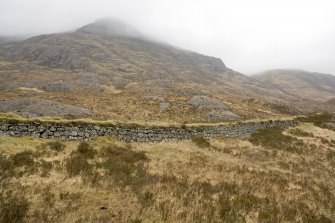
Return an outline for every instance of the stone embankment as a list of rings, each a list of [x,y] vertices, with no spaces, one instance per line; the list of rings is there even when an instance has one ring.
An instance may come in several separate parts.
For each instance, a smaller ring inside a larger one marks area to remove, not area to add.
[[[193,126],[171,127],[153,126],[127,125],[101,125],[86,123],[57,123],[35,122],[31,122],[13,121],[0,123],[0,135],[17,136],[29,136],[45,138],[68,140],[87,140],[94,139],[100,136],[108,136],[115,137],[128,142],[157,142],[171,140],[183,140],[192,138],[194,136],[199,136],[207,138],[221,137],[236,138],[243,138],[252,134],[261,129],[278,127],[282,128],[293,127],[296,123],[292,120],[269,120],[271,121],[249,122],[245,122],[207,126]]]

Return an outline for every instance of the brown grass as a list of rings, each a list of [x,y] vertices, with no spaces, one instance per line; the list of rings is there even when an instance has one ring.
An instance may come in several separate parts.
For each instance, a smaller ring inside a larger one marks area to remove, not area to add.
[[[335,186],[332,180],[335,176],[334,149],[329,146],[335,138],[335,133],[329,130],[311,126],[297,126],[312,135],[307,135],[297,130],[274,130],[269,133],[263,132],[251,141],[228,139],[209,139],[210,147],[200,147],[191,141],[153,143],[135,143],[129,144],[105,137],[85,143],[67,141],[61,142],[63,149],[59,151],[49,147],[51,140],[45,140],[33,148],[32,141],[26,138],[2,137],[1,147],[4,152],[0,157],[1,179],[0,188],[0,222],[8,222],[8,218],[23,222],[331,222],[335,220]],[[298,152],[282,148],[300,141],[308,151],[303,150]],[[267,134],[277,145],[272,148],[261,138]],[[41,144],[45,145],[46,153],[39,153]],[[17,141],[18,148],[14,148],[13,139]],[[288,140],[285,144],[278,143],[282,139]],[[26,143],[27,151],[20,140]],[[27,167],[31,168],[35,171],[28,171]]]

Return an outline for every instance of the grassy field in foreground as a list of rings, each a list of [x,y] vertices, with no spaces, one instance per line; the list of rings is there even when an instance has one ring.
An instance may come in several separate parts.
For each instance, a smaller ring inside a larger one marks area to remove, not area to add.
[[[129,144],[104,137],[84,143],[70,141],[60,142],[43,139],[0,137],[0,222],[166,222],[335,222],[335,132],[330,130],[317,127],[311,124],[302,124],[297,127],[285,130],[275,129],[261,131],[246,140],[218,139],[207,140],[200,138],[194,138],[190,141],[166,142],[152,144],[136,143]]]

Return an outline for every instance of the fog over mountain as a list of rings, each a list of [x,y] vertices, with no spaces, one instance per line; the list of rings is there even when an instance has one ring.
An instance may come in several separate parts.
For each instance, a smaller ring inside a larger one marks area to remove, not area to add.
[[[175,0],[167,1],[144,0],[140,1],[128,0],[121,1],[111,0],[79,1],[51,0],[47,1],[39,0],[1,0],[0,5],[0,40],[8,41],[8,36],[25,35],[33,35],[74,30],[101,18],[110,17],[118,19],[136,27],[140,33],[144,33],[154,39],[187,49],[222,59],[227,66],[242,73],[251,74],[274,68],[295,68],[324,73],[335,74],[335,23],[334,2],[329,0],[321,0],[271,1],[261,0],[249,1],[245,0],[229,1],[213,0],[209,1],[201,0],[196,1],[186,0],[179,1]]]

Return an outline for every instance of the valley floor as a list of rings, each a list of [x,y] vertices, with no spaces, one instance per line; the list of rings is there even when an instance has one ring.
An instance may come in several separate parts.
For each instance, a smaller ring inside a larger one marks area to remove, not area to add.
[[[126,143],[105,137],[84,143],[69,141],[57,142],[44,139],[0,136],[0,222],[174,222],[335,222],[335,132],[306,123],[300,123],[297,127],[284,130],[280,129],[270,129],[262,131],[245,140],[229,139],[212,139],[194,138],[188,141],[176,141],[157,143]]]

